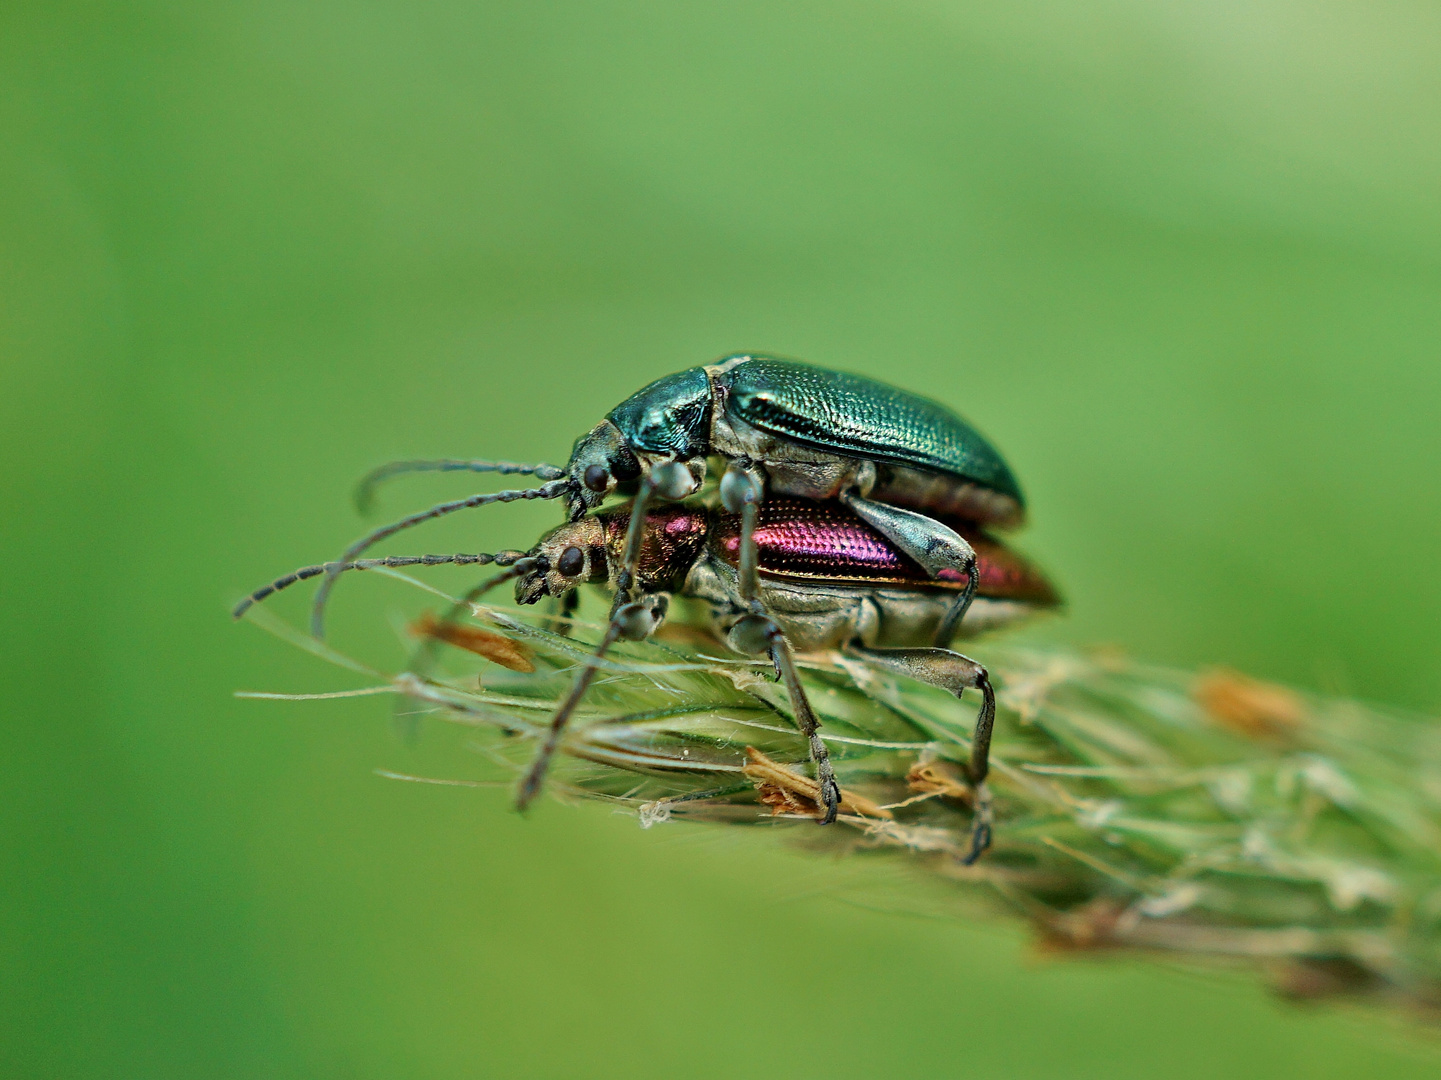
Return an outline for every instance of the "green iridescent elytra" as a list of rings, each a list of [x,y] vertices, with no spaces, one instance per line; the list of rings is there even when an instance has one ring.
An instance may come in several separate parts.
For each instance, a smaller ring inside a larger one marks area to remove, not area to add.
[[[618,405],[607,417],[634,449],[686,459],[708,451],[713,404],[723,400],[727,415],[786,441],[842,456],[934,472],[995,491],[1025,505],[1018,483],[1002,457],[982,435],[952,411],[932,401],[872,379],[797,362],[758,356],[740,356],[724,359],[710,369],[695,367],[657,380]]]

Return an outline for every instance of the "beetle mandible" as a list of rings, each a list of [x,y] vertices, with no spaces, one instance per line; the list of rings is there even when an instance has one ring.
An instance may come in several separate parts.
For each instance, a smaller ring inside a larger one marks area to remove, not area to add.
[[[989,846],[992,824],[986,777],[995,699],[986,669],[967,656],[931,644],[964,587],[959,581],[937,580],[880,532],[840,504],[778,497],[763,503],[751,528],[758,588],[753,598],[743,592],[742,516],[702,505],[654,508],[641,523],[644,555],[631,569],[626,565],[631,536],[636,530],[636,504],[586,516],[549,532],[528,552],[387,557],[304,568],[252,594],[236,611],[306,578],[383,566],[494,563],[510,568],[472,592],[470,599],[502,581],[513,580],[518,603],[573,596],[579,584],[602,584],[618,590],[622,574],[631,573],[633,598],[614,613],[596,656],[620,639],[649,638],[665,622],[673,593],[703,602],[703,627],[735,653],[768,656],[787,689],[798,729],[806,737],[822,789],[834,789],[835,799],[824,798],[821,821],[833,820],[839,793],[819,725],[799,679],[794,653],[836,648],[880,668],[962,695],[967,688],[982,693],[968,765],[974,812],[971,844],[965,862],[973,862]],[[969,635],[1005,624],[1058,602],[1054,588],[1029,561],[966,523],[953,523],[968,532],[977,552],[975,600],[959,630]],[[570,710],[561,708],[518,792],[522,807],[539,792],[547,763],[557,749]],[[597,669],[585,667],[566,698],[570,709],[580,700]]]

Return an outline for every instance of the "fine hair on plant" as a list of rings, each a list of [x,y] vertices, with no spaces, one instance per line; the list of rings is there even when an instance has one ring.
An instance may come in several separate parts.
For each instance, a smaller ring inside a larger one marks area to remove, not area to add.
[[[1431,1020],[1441,1015],[1441,728],[1400,710],[1293,690],[1222,670],[1188,672],[1141,663],[1115,652],[985,641],[971,646],[990,671],[999,702],[990,759],[994,846],[975,866],[963,865],[974,808],[964,768],[975,711],[952,696],[837,653],[803,655],[799,663],[843,792],[837,828],[816,829],[817,789],[807,770],[807,747],[768,664],[735,657],[679,618],[647,643],[620,642],[603,660],[590,656],[599,625],[576,621],[574,637],[555,632],[556,619],[451,596],[387,566],[366,567],[421,590],[457,619],[408,619],[391,669],[359,661],[295,630],[263,607],[250,610],[249,620],[366,679],[360,688],[307,695],[249,694],[260,697],[398,695],[408,713],[470,728],[489,768],[507,783],[522,774],[580,663],[598,668],[595,686],[565,735],[549,791],[626,808],[644,828],[682,822],[705,828],[783,827],[815,848],[864,857],[889,854],[954,885],[970,917],[1020,917],[1048,949],[1078,954],[1123,950],[1196,965],[1242,965],[1261,969],[1280,992],[1295,998],[1359,998]]]

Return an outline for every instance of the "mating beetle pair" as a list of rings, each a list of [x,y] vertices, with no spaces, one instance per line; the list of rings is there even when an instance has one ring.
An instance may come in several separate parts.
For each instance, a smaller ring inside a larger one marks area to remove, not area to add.
[[[547,595],[565,596],[568,611],[580,580],[609,580],[615,590],[609,626],[594,655],[601,658],[617,639],[648,637],[664,617],[667,592],[641,574],[642,558],[668,534],[649,508],[698,496],[713,505],[702,516],[709,536],[721,511],[734,516],[734,568],[723,558],[697,556],[664,584],[710,601],[717,634],[738,652],[768,655],[788,690],[798,727],[809,739],[824,803],[822,822],[834,820],[840,792],[797,673],[792,648],[849,647],[884,667],[953,689],[976,688],[984,693],[969,768],[978,808],[972,858],[987,844],[983,786],[993,702],[984,667],[945,648],[964,620],[983,577],[974,547],[959,531],[1020,524],[1025,507],[1015,479],[996,451],[964,421],[939,405],[869,379],[761,356],[738,356],[662,378],[621,403],[577,443],[566,468],[487,461],[398,462],[375,471],[361,486],[364,499],[379,481],[406,471],[455,470],[533,475],[546,482],[537,488],[491,493],[443,503],[378,530],[354,544],[334,563],[307,569],[260,591],[236,610],[301,577],[326,575],[313,606],[313,632],[321,636],[325,601],[337,575],[344,569],[418,562],[494,562],[511,565],[522,603]],[[555,532],[528,555],[403,557],[395,561],[361,559],[367,548],[413,525],[466,508],[521,499],[567,499],[571,529],[615,528],[615,517],[586,518],[613,494],[632,496],[623,545],[606,557],[603,578],[589,544],[569,543],[554,551]],[[763,561],[756,536],[770,500],[766,528],[803,532],[830,552],[831,581],[804,574],[780,585],[775,561],[784,547],[771,544]],[[587,664],[552,720],[549,738],[519,789],[522,807],[536,795],[561,733],[598,670]],[[855,564],[854,552],[863,532],[865,545],[912,569],[900,579],[876,579],[874,566]],[[705,495],[713,457],[725,465],[717,486]],[[1054,602],[1048,590],[1027,597],[1022,606]]]

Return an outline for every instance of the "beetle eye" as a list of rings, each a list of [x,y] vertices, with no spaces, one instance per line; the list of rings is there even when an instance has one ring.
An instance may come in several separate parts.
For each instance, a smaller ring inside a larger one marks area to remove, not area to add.
[[[566,547],[559,557],[556,565],[559,573],[567,577],[574,577],[579,575],[584,569],[585,562],[583,552],[578,546]]]
[[[586,469],[583,478],[583,485],[594,492],[604,492],[608,486],[609,474],[605,467],[598,465],[592,465]]]

